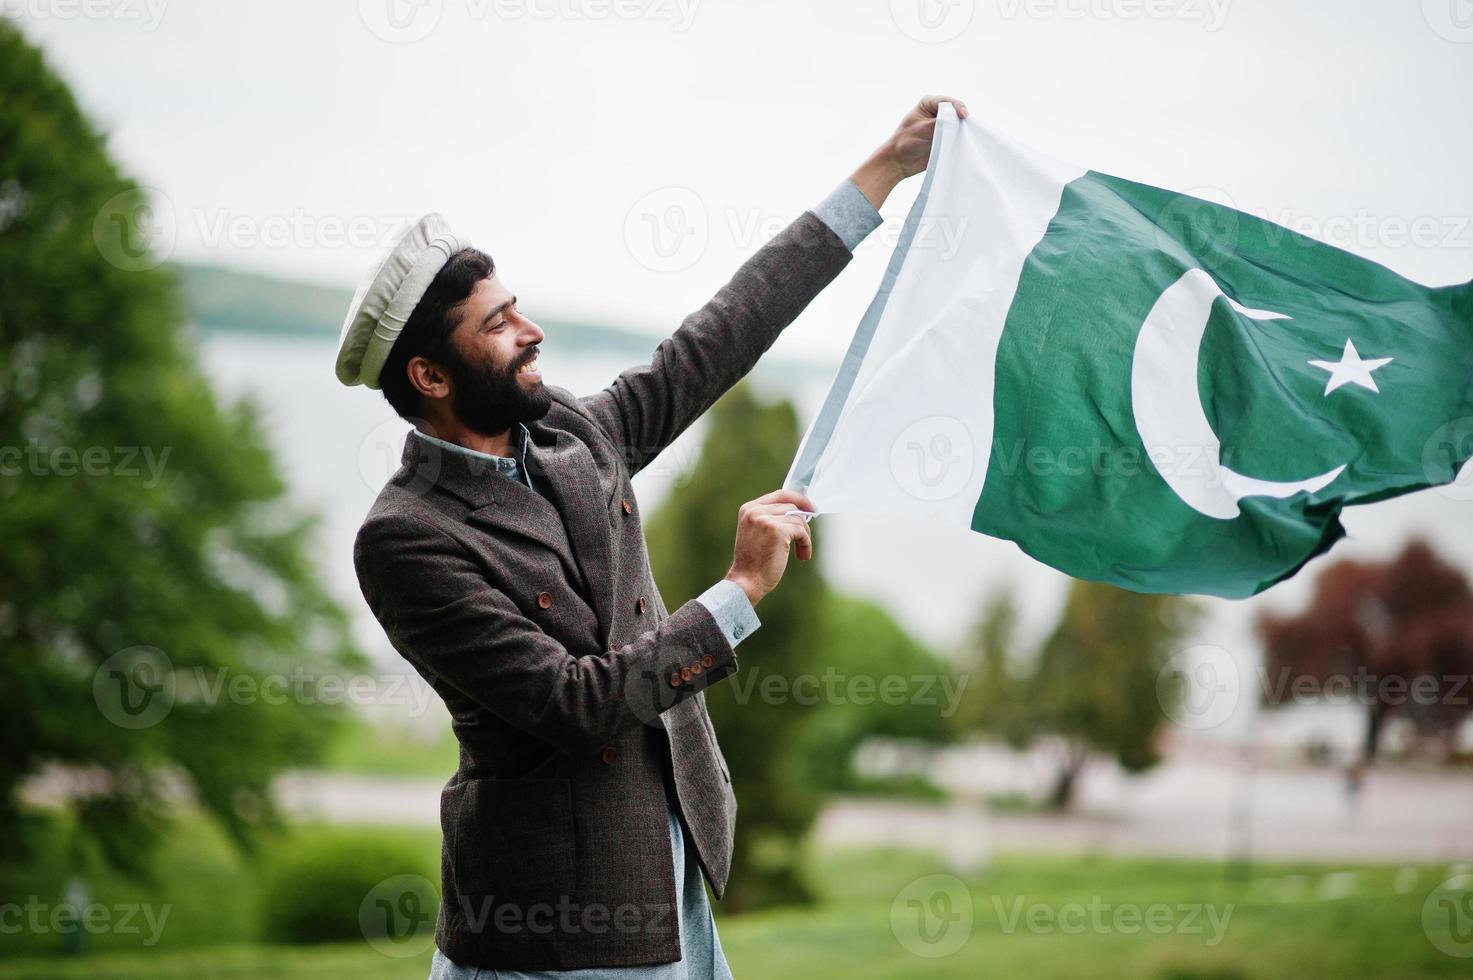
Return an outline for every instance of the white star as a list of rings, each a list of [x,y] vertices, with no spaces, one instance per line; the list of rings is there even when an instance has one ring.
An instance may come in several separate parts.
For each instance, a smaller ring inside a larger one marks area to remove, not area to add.
[[[1379,390],[1372,376],[1372,372],[1391,362],[1394,358],[1388,357],[1369,360],[1362,360],[1351,340],[1347,339],[1341,360],[1337,362],[1314,360],[1307,362],[1312,366],[1330,372],[1330,377],[1323,395],[1327,396],[1341,386],[1353,383],[1379,394]]]

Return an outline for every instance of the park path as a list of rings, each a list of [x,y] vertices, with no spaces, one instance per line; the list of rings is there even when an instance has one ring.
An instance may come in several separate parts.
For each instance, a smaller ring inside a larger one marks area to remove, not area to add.
[[[1369,771],[1352,812],[1340,773],[1326,769],[1296,768],[1248,770],[1222,761],[1170,761],[1143,776],[1129,777],[1106,770],[1091,774],[1081,786],[1078,812],[1062,815],[990,811],[977,802],[930,803],[843,798],[824,807],[814,832],[819,845],[833,847],[891,845],[940,851],[959,866],[981,862],[991,852],[1090,853],[1221,859],[1249,854],[1255,858],[1372,861],[1473,860],[1473,774],[1391,769]],[[400,779],[321,773],[294,773],[277,782],[278,797],[293,816],[336,822],[438,827],[440,780]]]

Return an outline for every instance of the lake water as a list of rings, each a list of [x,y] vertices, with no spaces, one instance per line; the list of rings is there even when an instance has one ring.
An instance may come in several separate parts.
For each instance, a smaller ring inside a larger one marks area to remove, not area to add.
[[[353,537],[379,489],[397,466],[407,427],[377,392],[340,386],[333,374],[335,343],[213,332],[200,339],[204,363],[216,386],[227,396],[254,395],[296,501],[323,516],[316,557],[330,588],[351,612],[361,647],[389,670],[401,664],[360,596],[352,564]],[[1035,642],[1051,627],[1069,584],[1067,578],[1027,557],[1010,543],[919,522],[857,515],[820,516],[818,557],[829,580],[839,589],[874,599],[916,635],[944,653],[954,648],[994,589],[1011,588],[1020,603],[1022,640]],[[1350,538],[1335,548],[1335,557],[1383,558],[1396,551],[1410,534],[1422,534],[1463,567],[1473,568],[1468,472],[1461,488],[1426,492],[1345,512]],[[1251,678],[1259,660],[1251,625],[1258,612],[1302,606],[1321,560],[1307,573],[1247,601],[1203,600],[1208,611],[1197,642],[1217,648],[1237,666],[1237,678]],[[606,385],[628,364],[603,355],[559,349],[553,336],[545,342],[544,371],[548,381],[583,395]],[[793,398],[805,423],[814,416],[828,386],[829,374],[763,364],[752,374],[763,396]],[[633,482],[646,513],[657,506],[698,453],[703,430],[699,422]],[[1275,717],[1273,724],[1295,738],[1312,731],[1336,742],[1354,741],[1360,724],[1358,711],[1319,710]],[[1243,685],[1237,711],[1202,734],[1233,737],[1253,722],[1254,682],[1230,680]],[[671,609],[692,597],[666,595]]]

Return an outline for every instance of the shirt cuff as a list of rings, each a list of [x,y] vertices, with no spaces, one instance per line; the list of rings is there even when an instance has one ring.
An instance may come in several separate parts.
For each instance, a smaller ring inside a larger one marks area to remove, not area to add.
[[[851,252],[873,231],[883,222],[881,215],[852,181],[847,179],[813,210],[814,214],[839,237]]]
[[[743,639],[760,627],[760,622],[744,590],[735,582],[724,579],[703,592],[696,600],[709,611],[727,640],[733,648]]]

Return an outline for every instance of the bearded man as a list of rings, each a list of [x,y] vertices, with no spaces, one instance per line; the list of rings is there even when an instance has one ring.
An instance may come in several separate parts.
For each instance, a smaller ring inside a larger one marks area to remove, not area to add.
[[[441,794],[442,886],[432,978],[575,976],[584,980],[730,978],[704,888],[722,896],[731,854],[737,804],[702,692],[737,671],[736,646],[760,626],[755,609],[782,576],[791,550],[803,561],[813,554],[804,495],[781,489],[742,505],[729,575],[671,613],[652,580],[632,478],[750,370],[783,330],[848,263],[854,247],[881,222],[877,210],[897,183],[926,167],[939,101],[928,96],[845,182],[756,252],[715,296],[658,346],[650,363],[629,369],[603,390],[581,398],[545,382],[539,353],[544,336],[487,254],[460,241],[437,214],[417,222],[364,279],[346,317],[336,368],[340,382],[380,389],[397,413],[412,423],[399,469],[382,489],[356,537],[354,560],[363,595],[391,642],[445,701],[460,747],[460,766]]]

